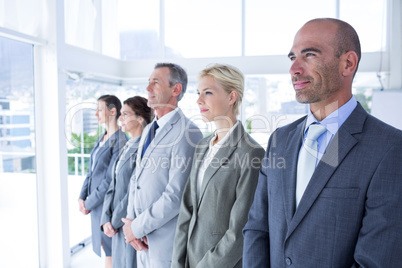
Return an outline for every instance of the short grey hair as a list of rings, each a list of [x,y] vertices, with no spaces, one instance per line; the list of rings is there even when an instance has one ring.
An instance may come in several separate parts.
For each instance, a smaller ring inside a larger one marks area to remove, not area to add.
[[[172,87],[176,84],[179,83],[182,85],[182,89],[179,96],[178,95],[177,101],[180,101],[186,91],[188,80],[187,74],[185,70],[180,66],[176,64],[172,63],[157,63],[154,69],[166,67],[167,69],[168,67],[170,71],[169,82],[169,86]]]

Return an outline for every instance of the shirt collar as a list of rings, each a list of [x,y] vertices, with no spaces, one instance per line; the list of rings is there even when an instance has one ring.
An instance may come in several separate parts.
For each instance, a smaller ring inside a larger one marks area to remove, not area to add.
[[[161,118],[157,119],[156,120],[156,115],[154,121],[156,121],[159,127],[158,126],[158,130],[163,128],[167,123],[174,115],[180,111],[180,109],[181,108],[177,107],[176,108],[163,116]]]
[[[335,135],[341,126],[343,124],[353,111],[357,105],[357,102],[354,96],[352,95],[351,99],[346,103],[333,112],[328,116],[320,122],[315,118],[310,109],[308,109],[307,122],[306,120],[305,132],[309,126],[313,123],[319,123],[326,127],[329,132],[333,135]]]
[[[130,139],[130,140],[127,141],[127,144],[130,146],[134,144],[140,140],[141,136],[142,135],[135,137]]]
[[[214,137],[210,140],[209,145],[209,149],[214,148],[218,149],[223,145],[225,141],[229,139],[229,137],[235,128],[239,123],[239,121],[237,121],[231,128],[225,136],[218,142],[214,145],[213,143],[217,138],[217,133],[215,130]]]

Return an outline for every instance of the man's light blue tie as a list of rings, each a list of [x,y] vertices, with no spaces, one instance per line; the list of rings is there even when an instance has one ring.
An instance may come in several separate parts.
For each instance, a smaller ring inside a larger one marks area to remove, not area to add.
[[[158,128],[159,127],[156,121],[155,120],[151,127],[148,133],[147,138],[145,142],[141,156],[141,158],[142,158],[146,150],[155,136],[156,131]]]
[[[326,130],[324,126],[320,124],[313,124],[309,126],[306,138],[302,147],[300,151],[297,168],[297,173],[296,196],[296,207],[297,207],[312,176],[314,172],[316,166],[318,153],[317,148],[318,143],[317,140]]]

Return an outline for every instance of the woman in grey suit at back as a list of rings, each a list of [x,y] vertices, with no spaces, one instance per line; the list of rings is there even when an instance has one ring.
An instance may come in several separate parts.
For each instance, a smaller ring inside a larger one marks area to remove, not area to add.
[[[117,121],[120,115],[121,103],[117,97],[112,95],[103,95],[98,100],[98,106],[95,114],[98,119],[98,124],[104,124],[106,128],[106,132],[100,136],[91,153],[90,162],[86,179],[83,184],[79,198],[79,210],[85,215],[91,213],[91,219],[92,239],[93,251],[99,256],[101,256],[101,247],[103,247],[106,256],[105,263],[106,268],[112,267],[111,244],[111,239],[102,232],[100,228],[100,222],[104,199],[104,197],[111,181],[111,169],[120,151],[128,140],[125,133],[120,130],[118,126]]]
[[[147,99],[137,96],[125,100],[122,107],[120,119],[122,130],[129,133],[131,138],[126,144],[124,148],[119,155],[112,169],[112,180],[105,197],[101,221],[101,228],[107,236],[112,237],[112,263],[114,268],[136,268],[136,251],[130,244],[126,244],[122,227],[124,224],[120,219],[126,217],[129,192],[128,193],[130,179],[135,168],[137,151],[142,132],[145,126],[151,122],[153,116],[152,111],[147,104]]]
[[[241,122],[236,119],[242,98],[244,86],[244,79],[242,73],[232,66],[216,64],[201,71],[199,75],[198,98],[197,102],[204,120],[215,123],[216,131],[199,142],[195,150],[191,172],[183,194],[175,237],[172,262],[172,267],[218,267],[222,268],[241,267],[242,261],[242,249],[243,243],[242,230],[247,220],[247,216],[252,203],[254,194],[257,184],[259,170],[261,166],[264,150],[244,129]]]

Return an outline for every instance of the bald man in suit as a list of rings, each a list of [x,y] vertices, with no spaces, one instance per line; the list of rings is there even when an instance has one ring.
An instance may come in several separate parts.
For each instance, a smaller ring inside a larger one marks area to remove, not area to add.
[[[318,19],[307,22],[296,34],[289,56],[292,63],[290,70],[297,101],[309,104],[310,109],[308,115],[275,131],[269,141],[253,204],[250,210],[247,224],[243,230],[244,241],[243,267],[331,267],[335,268],[356,267],[400,267],[402,258],[402,132],[369,115],[355,99],[352,93],[352,83],[361,55],[359,39],[354,29],[347,23],[334,19]],[[326,128],[312,143],[317,145],[314,162],[305,160],[304,147],[309,142],[305,139],[319,125]],[[307,163],[315,165],[306,182]]]

